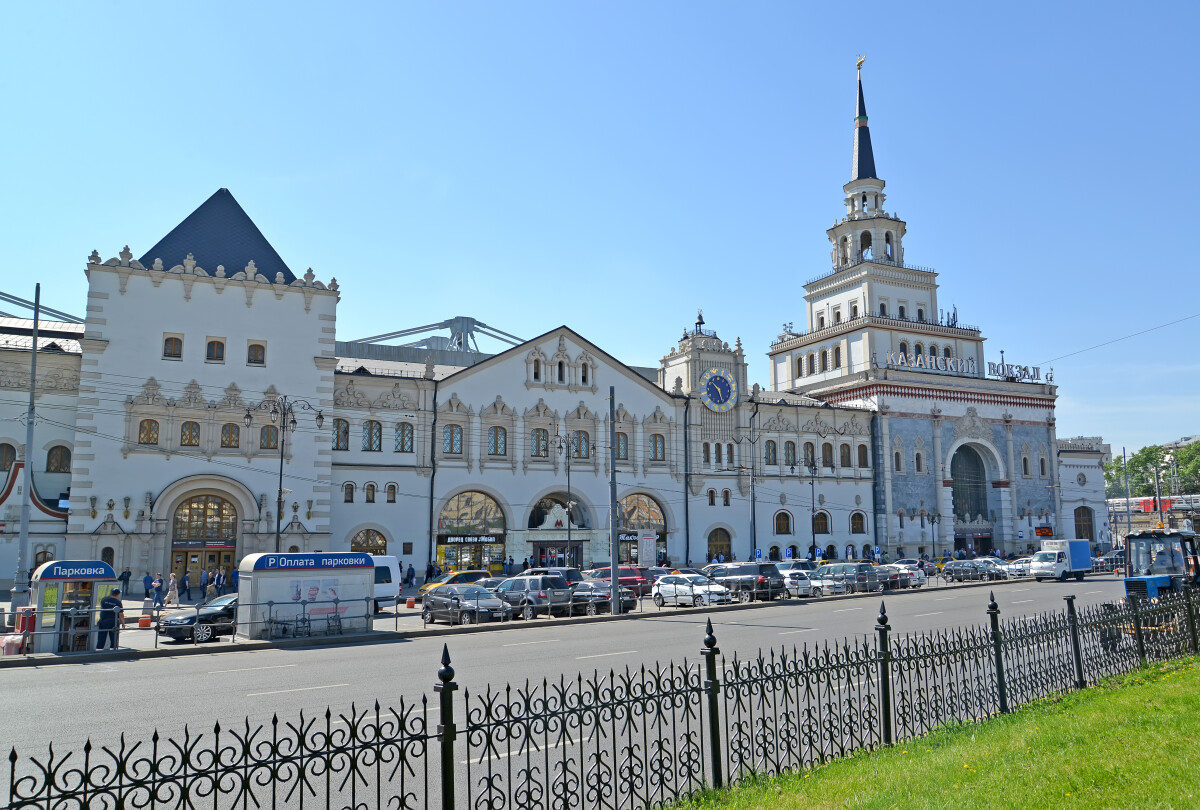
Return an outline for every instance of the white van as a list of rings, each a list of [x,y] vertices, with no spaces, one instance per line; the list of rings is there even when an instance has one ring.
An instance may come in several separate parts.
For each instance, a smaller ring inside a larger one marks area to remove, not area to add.
[[[374,599],[376,612],[387,606],[393,606],[398,603],[403,573],[398,559],[393,556],[383,556],[371,555],[375,567],[374,572]]]

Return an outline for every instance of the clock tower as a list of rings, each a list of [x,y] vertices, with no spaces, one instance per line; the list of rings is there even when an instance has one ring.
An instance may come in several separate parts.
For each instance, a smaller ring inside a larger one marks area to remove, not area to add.
[[[721,340],[715,331],[706,328],[701,310],[692,329],[685,330],[677,346],[662,358],[658,375],[660,387],[669,392],[689,395],[703,403],[707,411],[714,414],[729,414],[742,401],[748,399],[747,380],[747,366],[740,338],[735,341],[734,347]]]

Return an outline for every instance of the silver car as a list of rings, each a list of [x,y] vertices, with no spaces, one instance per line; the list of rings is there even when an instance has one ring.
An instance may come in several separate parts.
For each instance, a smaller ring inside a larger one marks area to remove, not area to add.
[[[713,582],[703,575],[669,574],[660,578],[655,582],[651,596],[656,606],[661,607],[667,604],[698,606],[716,604],[729,604],[732,600],[732,594],[727,588]]]
[[[811,595],[817,597],[828,595],[844,595],[847,591],[845,584],[839,580],[822,576],[819,571],[809,575],[809,579],[811,584]]]
[[[785,585],[791,595],[797,597],[808,597],[816,595],[813,593],[814,587],[813,582],[809,577],[808,572],[800,569],[792,569],[784,572],[785,580]]]

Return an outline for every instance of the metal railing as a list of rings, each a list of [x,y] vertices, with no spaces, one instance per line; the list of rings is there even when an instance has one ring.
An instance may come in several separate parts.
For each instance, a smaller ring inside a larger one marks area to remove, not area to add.
[[[309,806],[349,808],[643,808],[663,806],[709,789],[791,771],[920,736],[948,723],[981,721],[1039,699],[1083,687],[1105,676],[1136,670],[1149,662],[1197,652],[1197,593],[1191,589],[1150,601],[1139,599],[1078,608],[1070,595],[1064,611],[1003,619],[993,596],[981,625],[895,635],[883,603],[871,632],[839,641],[760,652],[750,659],[723,657],[709,621],[697,660],[583,674],[459,692],[448,648],[444,645],[433,698],[400,699],[398,706],[299,715],[298,719],[184,731],[180,738],[141,735],[30,756],[11,749],[6,810],[71,806],[206,808]]]

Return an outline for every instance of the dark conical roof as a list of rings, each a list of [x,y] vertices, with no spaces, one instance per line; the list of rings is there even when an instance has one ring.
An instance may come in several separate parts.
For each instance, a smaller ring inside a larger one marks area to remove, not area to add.
[[[215,275],[217,266],[223,266],[228,277],[242,271],[252,259],[258,272],[274,283],[277,273],[282,273],[287,284],[296,279],[286,264],[233,196],[228,189],[220,188],[209,198],[150,249],[139,261],[148,268],[157,259],[162,259],[164,267],[171,267],[182,262],[187,255],[191,253],[198,266]]]
[[[860,73],[858,80],[858,89],[851,181],[866,178],[877,178],[875,165]]]

